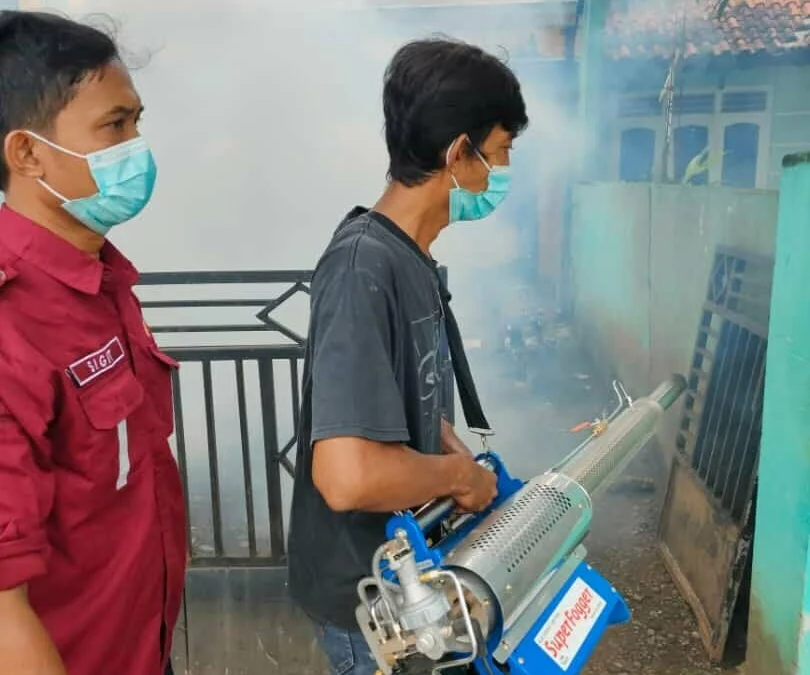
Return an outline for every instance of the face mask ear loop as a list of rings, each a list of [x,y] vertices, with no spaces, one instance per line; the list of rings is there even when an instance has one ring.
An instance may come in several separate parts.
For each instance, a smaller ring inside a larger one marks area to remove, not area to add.
[[[87,156],[67,149],[34,132],[29,130],[22,131],[23,132],[56,150],[80,159],[87,159]]]
[[[25,130],[22,132],[28,135],[56,150],[80,159],[86,159],[86,156],[67,149],[30,130]],[[71,201],[49,185],[42,179],[38,177],[37,182],[41,186],[64,203]]]
[[[487,161],[480,151],[476,150],[475,151],[476,154],[480,160],[488,170],[490,173],[494,170],[493,169]]]
[[[40,185],[54,196],[63,201],[64,204],[71,200],[69,200],[64,196],[58,192],[43,180],[38,177],[37,181],[39,185]]]
[[[456,144],[456,140],[454,140],[448,148],[446,154],[445,163],[449,171],[449,159],[450,155]],[[460,186],[456,178],[452,172],[450,174],[454,184],[458,190]]]

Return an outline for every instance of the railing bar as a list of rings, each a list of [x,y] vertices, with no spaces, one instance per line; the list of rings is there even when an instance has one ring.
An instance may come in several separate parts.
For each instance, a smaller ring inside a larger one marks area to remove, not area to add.
[[[255,557],[207,556],[195,558],[191,563],[191,569],[234,568],[278,569],[281,573],[285,572],[285,557],[278,560],[271,556],[265,555],[259,555]]]
[[[284,455],[279,457],[279,462],[281,465],[287,472],[293,478],[295,474],[295,468],[294,464],[290,461],[288,457]]]
[[[270,300],[254,299],[233,299],[211,300],[197,300],[190,299],[186,300],[181,300],[141,301],[141,305],[143,309],[172,309],[195,308],[213,308],[217,307],[221,308],[234,307],[265,307],[271,302]]]
[[[233,345],[186,347],[168,347],[164,350],[176,360],[200,362],[205,360],[212,361],[232,361],[240,358],[249,359],[267,358],[276,359],[287,359],[302,356],[304,351],[302,346],[294,344],[286,345]]]
[[[220,491],[216,431],[215,425],[211,366],[211,362],[206,360],[202,364],[203,372],[204,407],[205,411],[208,449],[209,468],[211,495],[214,542],[215,554],[221,556],[224,550],[223,541]]]
[[[761,272],[759,273],[750,270],[745,272],[735,272],[730,275],[730,279],[733,281],[737,281],[744,282],[746,288],[753,288],[770,289],[772,286],[772,277]]]
[[[300,421],[300,399],[299,378],[298,357],[289,358],[292,397],[293,434],[294,434],[293,445],[297,438]]]
[[[161,272],[141,273],[138,285],[143,286],[199,285],[232,284],[257,284],[311,282],[313,270],[282,270],[278,271],[258,270],[248,270],[246,271],[200,271],[178,272]]]
[[[760,307],[770,307],[770,297],[766,296],[756,296],[740,293],[730,292],[729,297],[735,301],[748,303]]]
[[[263,424],[263,429],[270,529],[271,551],[271,557],[276,560],[280,560],[285,554],[285,539],[283,529],[283,508],[281,495],[280,467],[279,462],[274,371],[273,361],[269,359],[262,359],[258,361]]]
[[[237,402],[240,433],[245,491],[245,500],[248,534],[248,543],[250,555],[255,557],[257,553],[254,504],[250,449],[245,388],[244,361],[240,359],[235,361],[235,367],[237,387]]]
[[[715,493],[723,451],[722,444],[718,447],[721,431],[725,425],[728,408],[729,393],[733,390],[732,383],[734,376],[736,359],[742,328],[735,324],[730,324],[729,334],[723,357],[720,376],[720,382],[722,386],[722,393],[718,392],[719,400],[715,399],[712,405],[712,412],[718,413],[714,416],[713,435],[708,460],[706,484]]]
[[[299,345],[303,345],[305,341],[305,337],[302,336],[285,326],[281,323],[270,317],[270,315],[265,313],[261,313],[257,317],[259,320],[264,321],[268,328],[268,330],[277,332],[292,340]]]
[[[743,446],[750,460],[750,467],[748,473],[748,482],[745,495],[740,496],[740,489],[745,472],[741,469],[736,484],[732,503],[736,506],[742,497],[747,502],[751,497],[758,467],[760,438],[753,437],[754,430],[761,424],[767,349],[767,341],[760,340],[757,353],[757,373],[753,390],[754,394],[751,401],[752,415],[745,436],[745,442]],[[738,508],[734,510],[743,511]]]
[[[156,334],[189,333],[209,333],[232,332],[282,332],[279,328],[266,324],[260,323],[252,324],[230,325],[226,324],[206,325],[171,325],[155,326],[151,328],[152,332]]]
[[[740,367],[739,356],[739,347],[742,334],[751,335],[735,324],[732,328],[729,348],[729,359],[722,377],[724,385],[720,400],[716,402],[717,410],[714,437],[709,460],[710,464],[709,469],[710,480],[707,485],[718,500],[717,487],[722,479],[721,474],[727,458],[727,448],[724,441],[725,437],[725,431],[729,422],[729,414],[733,400],[736,387],[736,377]]]
[[[179,471],[181,476],[186,517],[186,528],[187,552],[190,556],[192,549],[192,539],[188,468],[186,452],[184,422],[182,402],[182,392],[179,370],[174,370],[171,377],[172,385],[175,439]]]
[[[734,379],[731,385],[731,403],[724,433],[724,445],[725,451],[721,459],[722,470],[725,475],[722,485],[718,483],[716,487],[721,502],[725,508],[729,509],[727,486],[731,475],[738,470],[740,459],[745,455],[745,449],[738,446],[731,436],[735,430],[732,424],[738,428],[740,424],[739,411],[745,407],[746,401],[746,386],[754,376],[751,368],[750,355],[751,345],[756,343],[760,338],[747,330],[741,329],[745,339],[745,346],[738,346]],[[747,384],[744,378],[748,378]]]
[[[735,389],[735,403],[734,410],[739,412],[735,419],[735,429],[730,429],[733,435],[729,441],[732,454],[726,461],[726,477],[721,490],[721,500],[725,508],[731,510],[730,490],[732,483],[732,476],[736,475],[738,482],[744,465],[744,456],[748,449],[739,444],[740,433],[745,420],[751,419],[743,414],[749,404],[751,388],[756,378],[756,362],[751,362],[751,351],[753,346],[755,356],[761,339],[750,332],[746,331],[747,339],[741,362],[746,369],[738,369],[740,374]],[[747,381],[743,381],[744,374]]]
[[[719,339],[720,335],[717,331],[708,326],[704,326],[702,325],[699,330],[699,331],[705,335],[707,339],[710,338],[717,340]],[[711,312],[707,312],[710,316],[711,316]]]
[[[262,316],[268,316],[270,312],[271,312],[299,292],[308,290],[305,285],[299,282],[292,285],[279,296],[276,298],[267,302],[264,309],[264,310],[256,317],[263,321]]]
[[[730,308],[726,308],[707,300],[705,307],[720,317],[728,320],[741,327],[745,328],[762,337],[767,338],[768,328],[743,314]]]
[[[280,457],[286,456],[295,445],[297,440],[297,435],[293,435],[290,440],[282,446],[279,453]]]
[[[721,376],[728,351],[724,351],[720,356],[720,363],[715,374],[715,368],[705,373],[705,379],[707,383],[702,411],[710,411],[705,420],[701,414],[697,437],[695,453],[693,457],[693,465],[698,476],[705,481],[707,477],[707,464],[708,456],[706,439],[709,437],[714,411],[713,403],[716,391],[722,381]],[[730,326],[730,322],[723,322],[720,332],[716,353],[724,348]]]
[[[709,425],[708,429],[711,441],[706,458],[706,484],[713,492],[717,479],[717,444],[720,439],[720,431],[731,385],[731,378],[734,371],[734,358],[741,328],[736,323],[726,322],[727,329],[723,342],[723,353],[721,358],[720,369],[717,375],[717,387],[712,398]],[[708,400],[705,406],[709,407]],[[714,371],[711,377],[715,377]]]
[[[693,368],[690,372],[690,375],[696,378],[698,385],[701,381],[709,379],[709,373],[706,371]]]

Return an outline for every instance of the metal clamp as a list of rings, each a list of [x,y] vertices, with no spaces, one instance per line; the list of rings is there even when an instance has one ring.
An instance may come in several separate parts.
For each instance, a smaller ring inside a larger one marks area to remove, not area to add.
[[[470,432],[479,436],[480,436],[482,443],[482,447],[485,452],[489,452],[490,448],[488,438],[495,435],[495,431],[491,429],[469,428]]]

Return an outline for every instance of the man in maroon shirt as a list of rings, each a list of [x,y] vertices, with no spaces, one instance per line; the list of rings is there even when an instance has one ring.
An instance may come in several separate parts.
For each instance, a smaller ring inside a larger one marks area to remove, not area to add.
[[[158,675],[168,667],[172,633],[179,610],[185,567],[185,520],[180,477],[168,443],[173,428],[171,374],[176,364],[157,348],[132,291],[138,272],[104,237],[112,227],[135,217],[151,197],[156,172],[152,155],[137,129],[143,107],[113,40],[97,30],[53,15],[0,11],[0,135],[3,141],[0,182],[6,201],[0,212],[0,670],[6,675]]]

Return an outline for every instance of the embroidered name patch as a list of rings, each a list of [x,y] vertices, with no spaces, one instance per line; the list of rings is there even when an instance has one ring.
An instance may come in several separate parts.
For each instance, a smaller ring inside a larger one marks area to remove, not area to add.
[[[124,359],[125,353],[119,340],[116,336],[100,349],[74,362],[68,367],[68,371],[79,387],[83,387],[111,369]]]

